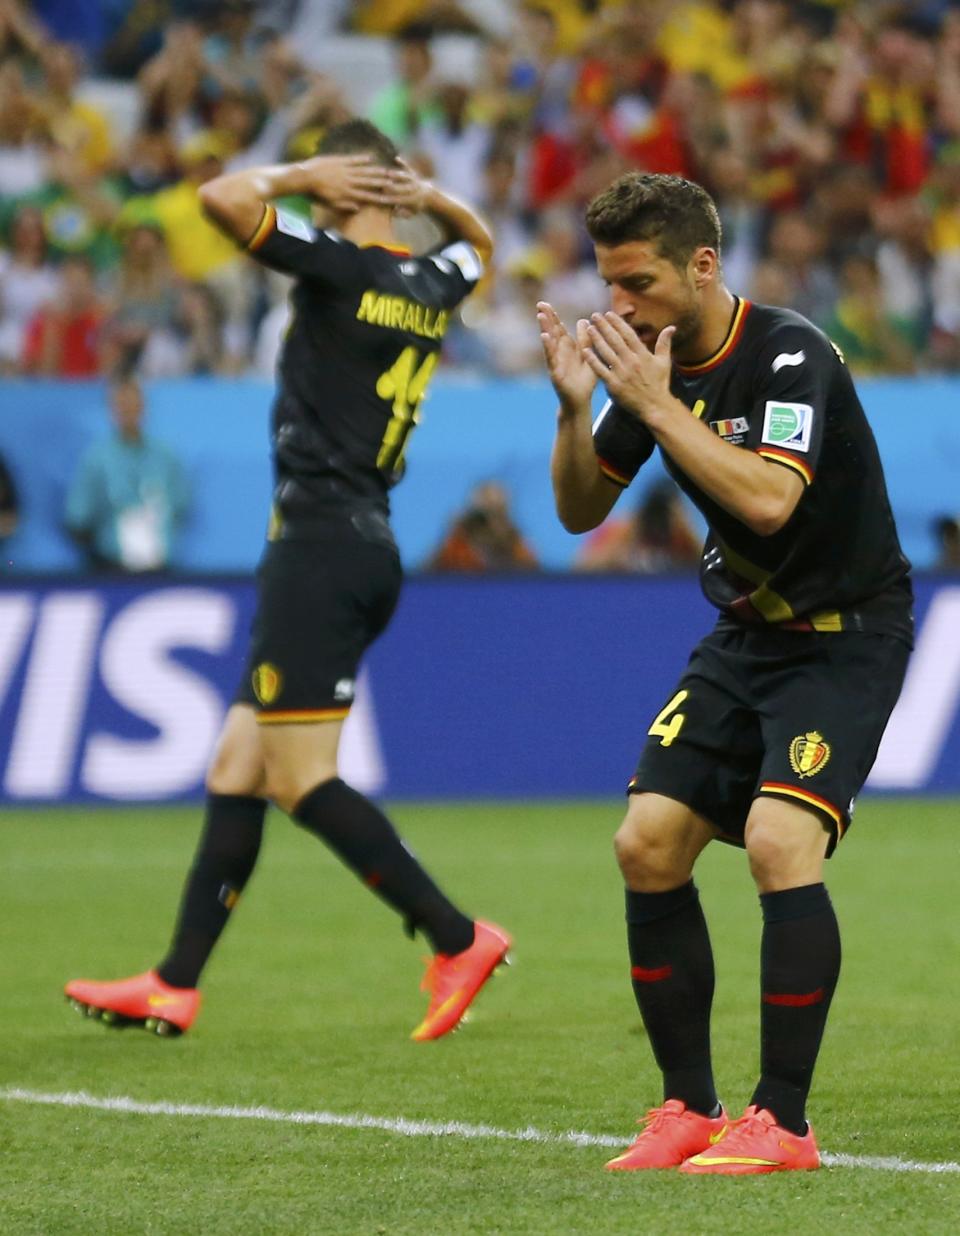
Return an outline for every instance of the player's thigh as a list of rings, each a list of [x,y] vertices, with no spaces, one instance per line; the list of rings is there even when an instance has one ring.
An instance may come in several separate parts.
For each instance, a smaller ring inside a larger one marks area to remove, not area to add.
[[[819,814],[829,832],[828,857],[848,827],[856,798],[874,762],[884,729],[900,692],[909,656],[909,649],[895,637],[857,632],[780,634],[780,640],[791,641],[786,657],[765,677],[757,681],[765,753],[756,790],[757,798],[779,798]]]
[[[823,880],[823,866],[832,835],[829,821],[822,812],[798,802],[772,796],[759,796],[754,802],[748,815],[745,832],[745,843],[752,874],[760,894],[819,883]]]
[[[265,760],[268,797],[289,814],[313,788],[339,775],[337,756],[343,721],[332,720],[324,722],[288,723],[259,727]]]
[[[209,791],[216,794],[262,796],[266,793],[265,780],[264,756],[254,710],[248,704],[234,703],[228,711],[207,774],[206,784]]]
[[[625,816],[615,836],[614,845],[618,863],[628,887],[636,891],[651,892],[666,891],[680,886],[689,879],[696,859],[708,843],[719,835],[707,819],[683,803],[656,793],[635,793],[630,795]]]
[[[337,775],[337,749],[342,725],[352,704],[362,655],[389,622],[398,598],[402,576],[399,561],[391,543],[357,534],[352,525],[345,525],[342,536],[318,542],[279,542],[268,549],[258,573],[258,604],[243,690],[252,696],[263,747],[269,795],[287,811],[319,782]]]
[[[743,832],[763,754],[759,724],[751,709],[736,633],[713,632],[697,646],[680,681],[649,720],[646,740],[628,790],[632,796],[653,795],[675,801],[710,824],[721,839],[742,845]]]
[[[347,715],[354,696],[356,676],[363,653],[386,626],[399,598],[402,575],[398,556],[391,547],[354,535],[348,523],[342,536],[321,541],[276,542],[267,548],[257,574],[258,594],[242,697],[255,705],[260,724],[341,720]]]

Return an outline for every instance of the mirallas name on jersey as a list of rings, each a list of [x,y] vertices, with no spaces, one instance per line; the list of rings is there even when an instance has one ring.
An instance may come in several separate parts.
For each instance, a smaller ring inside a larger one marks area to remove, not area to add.
[[[274,536],[305,535],[335,513],[373,507],[388,511],[387,489],[403,475],[407,447],[420,418],[420,412],[452,312],[479,280],[483,268],[475,249],[461,241],[420,256],[390,244],[356,245],[337,232],[318,229],[303,219],[267,205],[261,224],[247,246],[256,259],[296,277],[290,294],[293,313],[280,358],[278,392],[273,415],[273,441],[276,475]]]
[[[710,528],[701,563],[701,582],[705,595],[727,618],[739,623],[770,623],[798,629],[884,631],[909,640],[912,634],[910,567],[900,548],[875,441],[842,356],[822,332],[793,311],[736,300],[728,334],[716,353],[697,365],[674,365],[670,391],[731,447],[755,451],[772,466],[786,467],[802,480],[805,489],[789,522],[772,536],[760,536],[702,492],[664,451],[666,469],[703,514]],[[654,438],[638,418],[609,401],[594,423],[594,444],[602,471],[616,485],[626,487],[655,448]]]
[[[363,292],[356,316],[357,320],[381,327],[408,332],[430,339],[441,339],[445,333],[449,320],[449,314],[446,310],[429,307],[403,296],[380,292],[374,289],[369,289]]]

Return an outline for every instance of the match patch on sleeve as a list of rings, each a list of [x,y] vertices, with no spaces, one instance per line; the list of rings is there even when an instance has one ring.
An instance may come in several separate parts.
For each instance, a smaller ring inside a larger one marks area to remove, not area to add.
[[[809,451],[813,424],[814,410],[811,405],[798,403],[789,403],[771,400],[766,402],[761,439],[761,443],[791,450],[805,452]]]
[[[276,224],[277,230],[291,237],[310,243],[315,240],[315,231],[305,219],[281,208],[276,210]]]
[[[481,278],[484,272],[484,267],[479,255],[473,246],[464,241],[460,241],[445,247],[438,256],[454,264],[468,282],[475,283]]]

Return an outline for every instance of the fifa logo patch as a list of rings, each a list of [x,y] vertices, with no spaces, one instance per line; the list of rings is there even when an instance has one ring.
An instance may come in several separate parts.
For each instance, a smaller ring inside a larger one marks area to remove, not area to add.
[[[829,761],[831,754],[831,747],[816,730],[797,737],[791,742],[788,753],[791,768],[801,778],[810,777],[822,770]]]
[[[355,691],[355,680],[350,678],[342,678],[335,683],[334,692],[334,700],[337,702],[349,702],[354,699]]]
[[[805,452],[809,450],[813,420],[813,409],[811,405],[795,403],[783,403],[775,401],[766,401],[761,443],[788,448]]]
[[[251,679],[254,693],[260,705],[269,705],[277,699],[282,689],[283,678],[278,668],[269,663],[265,662],[257,666],[252,672]]]

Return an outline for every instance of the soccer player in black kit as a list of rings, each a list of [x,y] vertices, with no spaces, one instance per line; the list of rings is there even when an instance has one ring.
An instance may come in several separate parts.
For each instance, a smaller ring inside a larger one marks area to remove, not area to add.
[[[577,323],[574,338],[546,302],[537,307],[547,365],[560,402],[551,470],[558,513],[566,528],[577,533],[598,526],[657,445],[672,477],[705,516],[709,529],[701,566],[702,590],[719,611],[718,624],[695,649],[679,682],[649,726],[614,849],[626,884],[627,934],[634,992],[663,1081],[663,1098],[632,1145],[607,1165],[612,1171],[677,1167],[686,1174],[750,1174],[819,1167],[820,1157],[804,1108],[841,959],[838,926],[823,880],[823,864],[845,832],[902,684],[913,636],[909,565],[901,553],[874,440],[842,356],[821,331],[793,311],[748,303],[725,288],[720,270],[720,224],[714,204],[702,187],[676,177],[631,172],[592,201],[585,216],[600,272],[610,289],[611,310]],[[761,902],[761,1075],[743,1117],[729,1121],[714,1090],[709,1033],[714,974],[711,946],[692,874],[697,855],[716,838],[745,847]],[[593,422],[590,398],[599,379],[611,398]]]
[[[205,828],[186,885],[171,950],[156,969],[120,982],[72,981],[65,990],[77,1006],[113,1025],[137,1024],[164,1035],[187,1031],[199,1007],[198,978],[257,861],[268,799],[324,841],[366,884],[403,916],[409,931],[423,930],[435,951],[422,986],[431,993],[427,1014],[412,1036],[417,1041],[433,1040],[454,1029],[511,944],[502,928],[464,915],[436,886],[376,806],[338,778],[337,750],[363,652],[387,625],[398,599],[402,570],[389,522],[388,490],[403,473],[404,456],[450,315],[475,286],[493,247],[487,227],[469,207],[416,177],[398,159],[395,146],[370,123],[357,119],[329,129],[317,157],[306,162],[237,172],[207,182],[199,191],[208,216],[265,264],[295,276],[292,322],[282,352],[272,429],[276,485],[266,548],[258,570],[258,602],[246,671],[208,774]],[[449,237],[438,251],[416,257],[395,239],[395,214],[422,210],[431,215]],[[273,205],[275,198],[301,193],[321,205],[321,227]]]

